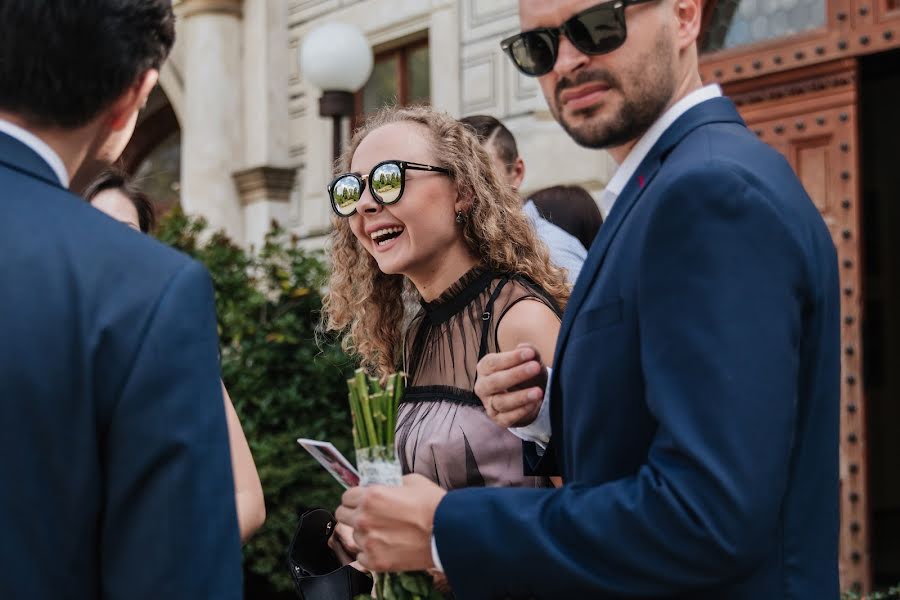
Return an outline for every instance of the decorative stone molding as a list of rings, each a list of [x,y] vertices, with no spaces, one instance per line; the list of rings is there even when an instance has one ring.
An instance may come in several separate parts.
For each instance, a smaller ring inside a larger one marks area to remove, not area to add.
[[[235,16],[241,19],[243,0],[181,0],[174,3],[174,7],[179,17],[183,19],[187,19],[198,14],[226,14]]]
[[[289,201],[294,185],[296,169],[265,166],[261,166],[237,172],[232,175],[237,186],[242,206],[261,201],[272,201],[285,202]]]

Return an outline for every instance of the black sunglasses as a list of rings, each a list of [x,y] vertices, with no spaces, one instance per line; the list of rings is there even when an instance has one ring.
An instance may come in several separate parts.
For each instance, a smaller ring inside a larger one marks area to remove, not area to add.
[[[410,162],[395,160],[387,160],[375,165],[368,176],[360,176],[354,173],[345,173],[337,176],[327,187],[332,207],[335,213],[341,217],[348,217],[354,214],[364,191],[367,179],[370,185],[373,198],[382,205],[389,205],[398,202],[402,196],[405,187],[406,175],[406,170],[418,170],[444,173],[449,175],[450,171],[446,168]]]
[[[608,53],[618,48],[625,42],[627,35],[625,12],[627,6],[648,2],[653,0],[615,0],[596,5],[577,14],[566,21],[559,27],[550,27],[538,28],[522,32],[505,39],[501,43],[501,47],[509,56],[519,71],[528,76],[539,76],[551,72],[557,59],[560,35],[565,35],[576,49],[587,55],[598,55]]]

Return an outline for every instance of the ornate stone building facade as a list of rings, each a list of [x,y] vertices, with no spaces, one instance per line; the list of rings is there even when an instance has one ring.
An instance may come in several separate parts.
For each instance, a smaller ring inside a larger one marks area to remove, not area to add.
[[[130,167],[151,179],[173,166],[153,152],[180,147],[180,173],[165,181],[185,210],[205,216],[213,228],[224,228],[233,239],[245,244],[259,244],[272,219],[277,219],[311,245],[320,245],[329,226],[330,211],[324,189],[332,174],[331,121],[318,116],[319,91],[304,82],[297,66],[297,51],[305,32],[330,19],[355,25],[363,31],[377,56],[372,86],[360,94],[359,115],[395,98],[427,103],[456,116],[486,112],[503,120],[517,136],[527,169],[524,192],[559,183],[579,184],[599,195],[615,166],[606,154],[580,149],[554,123],[535,82],[518,74],[501,53],[499,39],[518,29],[517,0],[176,0],[179,41],[161,76],[161,92],[144,118],[127,156]]]

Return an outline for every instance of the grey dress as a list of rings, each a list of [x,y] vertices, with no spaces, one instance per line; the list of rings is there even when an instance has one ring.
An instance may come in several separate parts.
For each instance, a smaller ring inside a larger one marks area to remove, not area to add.
[[[554,302],[537,286],[521,276],[500,274],[481,268],[474,268],[434,301],[421,303],[421,309],[411,324],[404,349],[404,359],[409,385],[399,411],[396,436],[398,452],[404,472],[421,474],[446,489],[479,486],[540,487],[548,485],[546,478],[524,475],[522,441],[507,430],[495,425],[487,415],[474,391],[477,361],[487,353],[498,351],[497,328],[504,315],[516,303],[527,300],[542,302],[560,315]]]

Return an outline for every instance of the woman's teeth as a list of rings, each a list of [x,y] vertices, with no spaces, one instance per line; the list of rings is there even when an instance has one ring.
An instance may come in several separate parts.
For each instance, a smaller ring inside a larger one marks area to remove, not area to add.
[[[392,227],[390,228],[386,228],[373,232],[370,236],[373,241],[379,246],[383,245],[395,238],[403,232],[404,228],[400,227]]]

